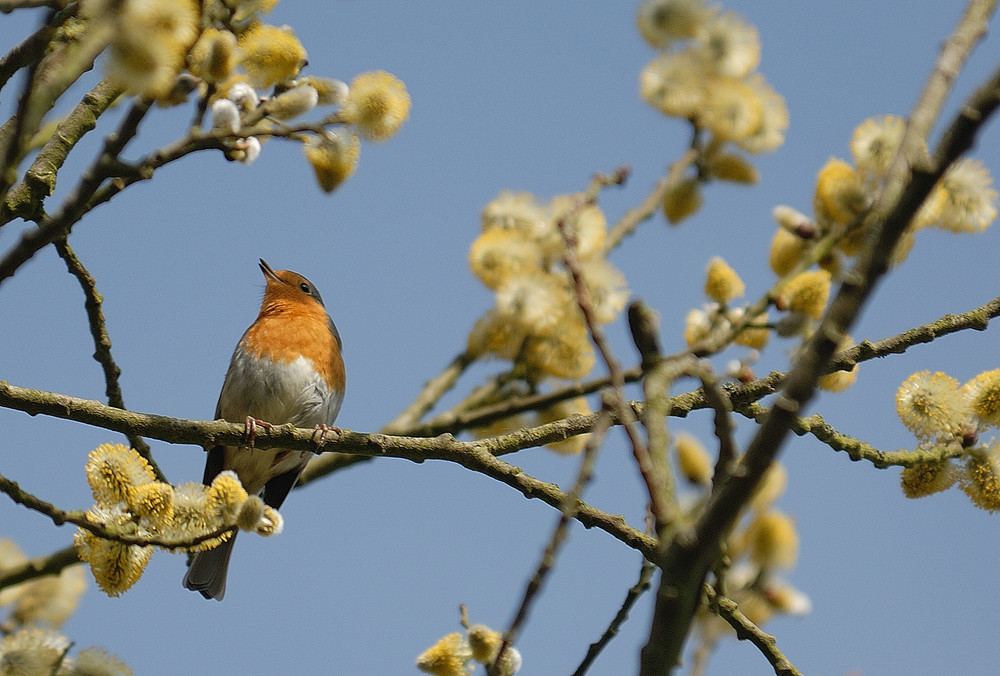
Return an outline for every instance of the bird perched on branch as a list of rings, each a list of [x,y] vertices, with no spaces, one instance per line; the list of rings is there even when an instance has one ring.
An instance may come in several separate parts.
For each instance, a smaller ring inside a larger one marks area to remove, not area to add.
[[[334,423],[342,403],[345,387],[345,375],[340,334],[326,311],[319,292],[305,277],[287,270],[275,271],[261,258],[258,264],[267,282],[259,314],[236,345],[222,388],[214,417],[234,422],[245,422],[250,446],[219,446],[209,449],[203,481],[207,486],[223,470],[234,470],[249,495],[260,494],[265,503],[276,509],[281,505],[313,454],[308,451],[251,448],[255,425],[284,424],[325,429]],[[196,553],[184,580],[184,587],[221,601],[225,593],[228,566],[236,533],[214,549]]]

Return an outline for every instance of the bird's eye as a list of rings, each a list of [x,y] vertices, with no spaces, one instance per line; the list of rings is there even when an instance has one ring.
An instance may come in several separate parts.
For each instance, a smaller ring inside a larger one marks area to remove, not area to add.
[[[299,287],[301,291],[308,295],[311,295],[312,291],[310,285],[304,282],[300,283]]]

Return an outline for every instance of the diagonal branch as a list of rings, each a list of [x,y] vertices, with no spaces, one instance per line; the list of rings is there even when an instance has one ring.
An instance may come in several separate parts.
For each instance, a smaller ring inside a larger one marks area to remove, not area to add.
[[[115,132],[108,136],[100,156],[85,172],[81,180],[64,202],[60,209],[52,215],[41,220],[38,225],[23,232],[19,240],[0,260],[0,283],[14,274],[20,266],[29,260],[41,249],[59,238],[67,236],[70,230],[88,210],[88,203],[101,184],[111,175],[111,167],[118,161],[118,157],[128,143],[137,133],[139,125],[151,106],[151,102],[139,100],[135,102]]]
[[[611,417],[607,411],[603,411],[586,446],[577,476],[560,507],[561,513],[535,572],[525,589],[522,600],[508,628],[504,634],[501,646],[493,662],[488,669],[489,676],[500,674],[506,651],[517,641],[534,601],[540,592],[545,581],[554,568],[557,555],[565,543],[570,525],[580,504],[580,498],[585,487],[592,481],[594,464],[611,425]]]
[[[103,298],[96,288],[96,282],[64,238],[55,242],[57,251],[66,264],[69,272],[78,280],[85,295],[85,307],[95,347],[94,358],[103,368],[106,386],[106,395],[110,406],[125,409],[124,401],[119,380],[121,372],[111,353],[111,343],[102,309]],[[131,446],[149,463],[157,479],[166,482],[166,478],[153,458],[150,447],[142,437],[132,434],[127,436]]]
[[[758,648],[772,666],[776,676],[802,676],[801,672],[797,669],[778,648],[774,636],[766,633],[742,613],[736,602],[725,596],[717,594],[710,585],[705,585],[705,593],[711,607],[715,609],[720,617],[726,621],[735,631],[738,639],[749,641]]]
[[[23,179],[11,188],[0,206],[0,226],[17,217],[27,220],[37,220],[43,217],[43,200],[53,193],[58,173],[69,153],[84,135],[96,128],[98,118],[111,107],[121,94],[122,90],[105,79],[87,93],[68,115],[60,122],[51,136],[45,143],[25,173]]]
[[[621,606],[613,619],[599,640],[590,645],[584,658],[571,676],[584,676],[605,646],[617,635],[620,628],[628,618],[630,611],[642,594],[649,589],[656,567],[644,559],[640,572],[638,580],[629,590]]]

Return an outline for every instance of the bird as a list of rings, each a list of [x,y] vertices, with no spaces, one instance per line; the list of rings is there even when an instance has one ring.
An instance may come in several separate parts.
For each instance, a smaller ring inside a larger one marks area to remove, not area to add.
[[[251,448],[255,427],[290,423],[296,426],[327,430],[335,421],[342,405],[346,380],[340,335],[315,286],[302,275],[286,270],[274,271],[262,258],[258,264],[267,282],[258,316],[241,337],[233,353],[217,404],[215,418],[245,423],[249,446],[216,446],[209,449],[203,479],[207,486],[221,471],[234,470],[249,495],[260,495],[265,503],[276,509],[280,507],[313,454],[309,451]],[[222,600],[225,594],[229,562],[236,533],[215,548],[195,553],[183,581],[184,586],[208,599]]]

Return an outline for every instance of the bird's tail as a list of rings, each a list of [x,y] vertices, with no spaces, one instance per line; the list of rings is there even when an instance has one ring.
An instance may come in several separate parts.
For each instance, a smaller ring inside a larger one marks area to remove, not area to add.
[[[206,599],[213,598],[220,601],[224,598],[226,586],[228,567],[235,539],[237,533],[233,533],[232,537],[213,549],[196,553],[184,578],[183,584],[187,589],[200,592]]]

